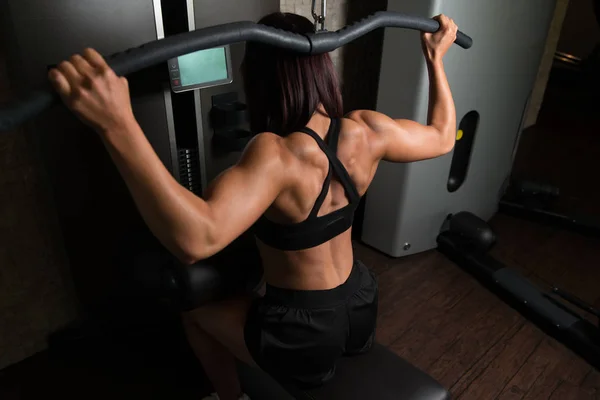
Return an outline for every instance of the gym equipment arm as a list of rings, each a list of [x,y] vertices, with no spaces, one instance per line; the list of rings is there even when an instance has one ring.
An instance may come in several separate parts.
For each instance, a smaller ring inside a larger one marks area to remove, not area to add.
[[[439,234],[437,239],[438,250],[472,275],[506,302],[547,333],[563,343],[595,367],[600,367],[600,329],[577,313],[547,294],[518,272],[495,259],[487,251],[487,235],[480,235],[478,231],[492,229],[478,217],[467,212],[460,212],[451,217],[463,220],[450,225],[449,229]]]
[[[258,42],[303,54],[320,54],[330,52],[351,42],[379,28],[390,27],[410,29],[433,33],[439,29],[439,23],[432,19],[419,17],[393,12],[378,12],[336,32],[323,32],[304,36],[248,21],[236,22],[214,26],[183,33],[145,44],[107,57],[108,63],[118,75],[124,76],[179,56],[201,50],[247,41]],[[57,97],[49,87],[29,93],[19,100],[0,108],[0,132],[9,131],[38,115],[57,101]],[[471,48],[472,38],[459,31],[455,43],[464,48]]]

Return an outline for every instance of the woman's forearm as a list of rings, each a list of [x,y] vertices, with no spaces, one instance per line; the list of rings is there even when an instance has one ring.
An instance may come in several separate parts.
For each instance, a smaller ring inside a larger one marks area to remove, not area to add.
[[[176,256],[183,262],[190,263],[197,261],[197,248],[211,246],[211,228],[208,205],[201,199],[180,185],[165,167],[148,141],[137,122],[132,121],[122,126],[101,134],[104,144],[122,176],[145,222],[156,237]]]
[[[455,140],[456,122],[456,113],[451,91],[444,68],[442,60],[432,59],[428,59],[427,62],[430,83],[429,94],[428,125],[435,127],[443,137],[443,143],[451,143]]]

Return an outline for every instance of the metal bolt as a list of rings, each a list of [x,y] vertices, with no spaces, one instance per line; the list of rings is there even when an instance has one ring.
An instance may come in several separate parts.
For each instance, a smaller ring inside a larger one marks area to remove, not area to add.
[[[408,251],[411,247],[411,244],[409,243],[405,243],[403,247],[404,251]]]

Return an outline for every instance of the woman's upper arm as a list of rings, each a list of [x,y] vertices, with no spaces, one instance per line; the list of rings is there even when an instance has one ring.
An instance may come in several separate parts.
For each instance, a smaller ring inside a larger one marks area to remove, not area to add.
[[[280,143],[280,137],[273,134],[263,133],[255,137],[246,148],[239,161],[234,165],[219,175],[210,185],[204,198],[209,208],[210,218],[214,228],[216,251],[220,251],[252,226],[276,199],[287,184],[286,164],[283,147]]]
[[[368,110],[360,110],[349,113],[348,118],[362,125],[369,133],[373,151],[376,158],[394,162],[413,162],[437,157],[446,154],[452,150],[453,143],[448,143],[443,134],[432,126],[423,125],[414,121],[403,119],[393,119],[384,114]]]

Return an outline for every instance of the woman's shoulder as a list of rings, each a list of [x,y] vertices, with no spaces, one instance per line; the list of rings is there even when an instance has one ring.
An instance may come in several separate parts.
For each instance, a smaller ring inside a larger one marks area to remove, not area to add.
[[[287,138],[271,132],[261,132],[263,133],[256,134],[250,141],[244,150],[243,158],[258,158],[268,160],[278,160],[287,165],[291,160],[293,153],[292,148],[288,142]]]
[[[361,148],[361,154],[369,154],[375,160],[379,159],[381,155],[385,152],[386,140],[384,132],[389,132],[391,128],[390,124],[391,118],[381,113],[370,110],[356,110],[349,113],[344,117],[342,125],[342,134],[357,144],[355,145]],[[366,153],[364,149],[370,149]]]
[[[262,157],[271,158],[276,157],[282,150],[281,137],[271,132],[264,132],[255,135],[247,144],[242,155],[242,159],[247,158],[257,158],[255,157],[264,158]]]
[[[348,121],[348,124],[352,126],[359,127],[366,131],[371,132],[375,132],[379,131],[382,125],[389,124],[391,120],[391,118],[384,114],[376,111],[370,110],[355,110],[348,113],[344,118],[345,121]]]
[[[341,131],[341,137],[352,140],[353,139],[362,142],[372,142],[377,139],[376,131],[374,127],[375,124],[380,124],[379,117],[378,117],[380,113],[369,110],[356,110],[347,114],[342,118]]]

